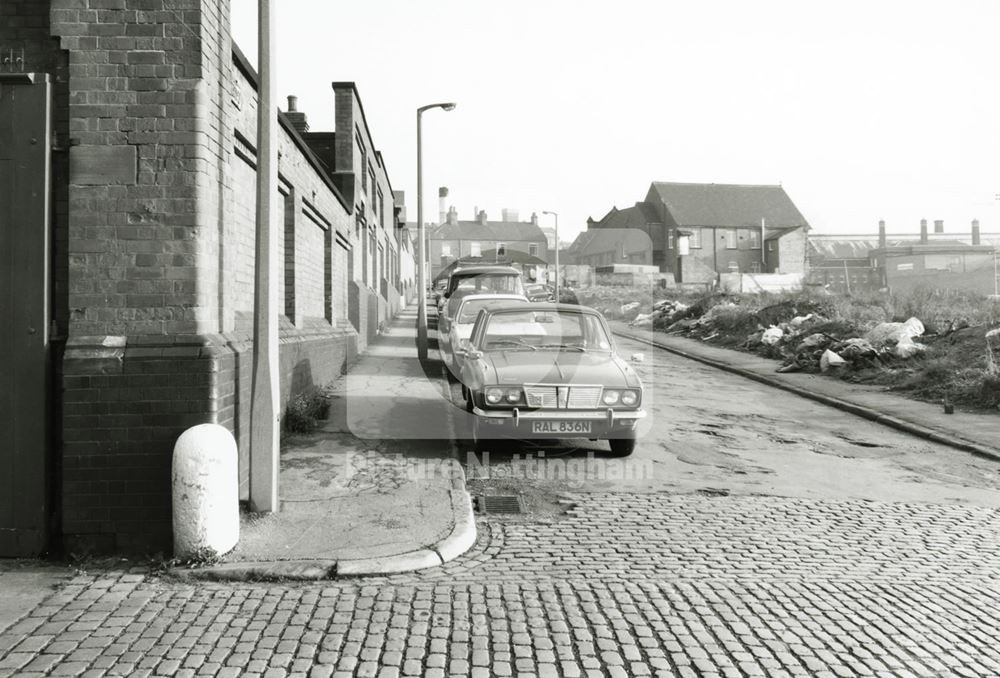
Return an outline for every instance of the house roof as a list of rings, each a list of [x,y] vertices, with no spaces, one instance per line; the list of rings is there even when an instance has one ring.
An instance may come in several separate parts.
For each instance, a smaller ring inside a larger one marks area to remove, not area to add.
[[[430,237],[436,240],[476,240],[505,242],[510,241],[534,241],[547,242],[547,238],[538,225],[531,222],[521,222],[487,221],[484,225],[478,221],[464,221],[460,220],[453,224],[446,222],[432,229]]]
[[[682,227],[712,226],[727,227],[743,227],[760,224],[761,218],[765,219],[767,228],[789,228],[808,227],[808,223],[780,185],[705,184],[687,183],[653,182],[652,187],[678,225]]]
[[[649,236],[645,231],[635,228],[622,229],[606,227],[590,229],[580,234],[568,252],[574,256],[586,256],[613,251],[619,251],[623,249],[626,254],[649,251],[652,247]]]
[[[614,206],[595,226],[599,228],[640,228],[649,224],[661,224],[662,222],[656,213],[655,206],[644,202],[637,202],[633,206],[619,210]]]

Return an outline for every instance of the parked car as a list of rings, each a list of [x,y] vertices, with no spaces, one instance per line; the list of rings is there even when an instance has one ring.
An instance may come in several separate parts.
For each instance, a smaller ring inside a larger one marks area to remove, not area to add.
[[[457,268],[453,271],[448,279],[448,285],[439,304],[438,327],[440,332],[449,332],[450,319],[454,314],[462,297],[472,294],[510,294],[523,295],[524,291],[521,274],[516,268],[499,265],[472,265],[467,267]]]
[[[525,285],[525,294],[531,302],[555,301],[555,290],[553,285],[538,283]],[[576,293],[571,289],[564,286],[560,286],[559,295],[559,303],[579,304]]]
[[[529,301],[537,302],[554,301],[554,291],[552,287],[541,283],[530,284],[525,286],[525,295]]]
[[[459,349],[464,362],[460,373],[467,410],[473,417],[473,445],[478,449],[495,439],[584,438],[609,440],[612,452],[624,456],[634,451],[638,422],[645,417],[642,382],[630,364],[618,356],[605,318],[593,308],[567,304],[531,303],[494,306],[480,310],[468,344]]]
[[[471,336],[472,329],[480,311],[485,308],[522,303],[528,303],[528,299],[522,295],[503,295],[491,294],[485,295],[475,294],[462,297],[454,315],[450,320],[448,333],[439,333],[439,343],[442,355],[456,376],[460,376],[463,359],[456,350],[466,344]]]

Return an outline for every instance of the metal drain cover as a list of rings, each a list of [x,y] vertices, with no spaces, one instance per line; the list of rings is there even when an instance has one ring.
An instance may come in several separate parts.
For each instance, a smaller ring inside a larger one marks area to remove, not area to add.
[[[507,514],[518,514],[523,513],[523,507],[520,496],[515,495],[481,495],[477,497],[477,504],[478,510],[482,513]]]

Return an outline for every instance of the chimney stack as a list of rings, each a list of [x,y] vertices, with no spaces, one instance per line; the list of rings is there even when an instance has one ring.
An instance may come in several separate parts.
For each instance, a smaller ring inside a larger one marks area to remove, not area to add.
[[[297,96],[290,94],[287,98],[288,106],[285,115],[288,120],[299,133],[303,134],[309,131],[309,127],[305,113],[297,111]]]
[[[972,227],[972,245],[980,245],[981,241],[980,224],[978,218],[971,221]]]
[[[934,234],[944,234],[944,224],[943,220],[934,220]]]
[[[445,199],[448,197],[448,187],[440,187],[438,192],[439,196],[439,224],[444,224],[447,218],[446,201]]]
[[[928,227],[926,219],[920,219],[920,244],[928,244]]]
[[[878,247],[881,249],[885,249],[887,245],[886,225],[884,220],[880,220],[878,223]]]
[[[531,224],[535,226],[538,226],[538,218],[537,213],[533,212],[531,216]]]
[[[446,216],[448,224],[453,225],[457,225],[458,221],[457,216],[457,212],[453,205],[448,211]]]
[[[477,212],[477,219],[479,224],[483,226],[487,225],[487,214],[485,210]]]

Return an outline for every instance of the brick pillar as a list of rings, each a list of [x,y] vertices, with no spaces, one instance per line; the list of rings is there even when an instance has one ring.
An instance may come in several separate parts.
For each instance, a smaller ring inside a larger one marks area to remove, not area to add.
[[[170,459],[174,440],[190,425],[217,420],[224,389],[218,378],[225,352],[220,330],[221,194],[231,139],[223,111],[231,73],[228,3],[222,0],[51,0],[50,29],[68,55],[70,154],[68,187],[69,335],[64,362],[63,531],[68,548],[76,550],[150,552],[170,550]]]

